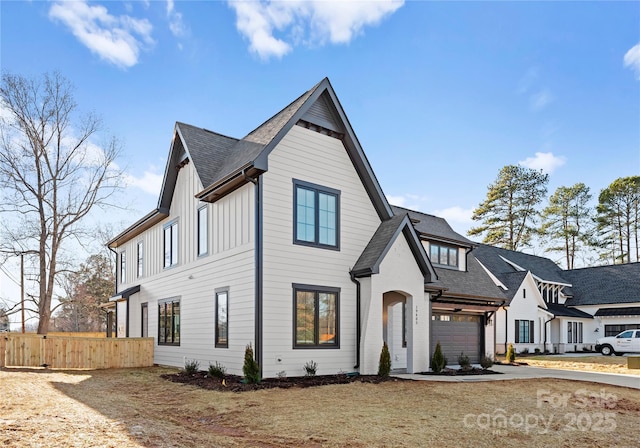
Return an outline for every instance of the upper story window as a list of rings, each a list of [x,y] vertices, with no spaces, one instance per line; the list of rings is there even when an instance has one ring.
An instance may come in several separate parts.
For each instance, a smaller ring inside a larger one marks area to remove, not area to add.
[[[164,227],[164,262],[163,266],[166,268],[176,265],[178,262],[178,223],[179,222],[175,221],[170,223]]]
[[[137,245],[137,250],[136,269],[137,277],[139,278],[143,276],[144,270],[144,246],[143,242],[138,242]]]
[[[333,189],[297,180],[294,180],[294,243],[333,249],[339,249],[339,206],[340,191]]]
[[[437,264],[445,266],[458,267],[458,249],[454,247],[439,245],[434,243],[430,243],[430,256],[431,262]]]
[[[127,252],[124,251],[120,252],[120,283],[125,283],[126,281],[126,253]]]
[[[205,205],[197,210],[197,252],[198,256],[206,255],[208,251],[208,210]]]

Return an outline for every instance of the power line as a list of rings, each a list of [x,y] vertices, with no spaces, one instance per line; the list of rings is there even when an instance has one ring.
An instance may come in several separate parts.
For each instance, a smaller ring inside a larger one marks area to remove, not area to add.
[[[0,265],[0,270],[13,282],[18,286],[21,286],[21,283],[15,279],[11,273],[2,265]]]

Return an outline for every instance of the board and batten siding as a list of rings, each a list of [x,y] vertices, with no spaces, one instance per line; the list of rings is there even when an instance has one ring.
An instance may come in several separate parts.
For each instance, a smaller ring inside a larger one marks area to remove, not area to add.
[[[355,363],[356,325],[356,286],[350,279],[349,272],[379,225],[380,220],[341,141],[295,125],[269,155],[269,171],[263,174],[263,372],[266,378],[284,370],[290,376],[304,375],[303,365],[310,360],[318,362],[318,374],[334,374],[340,371],[352,371]],[[293,283],[340,288],[339,317],[339,331],[340,349],[293,349]],[[309,182],[340,191],[339,232],[339,251],[293,244],[293,179]]]
[[[170,210],[170,215],[160,223],[134,238],[117,250],[127,250],[127,281],[119,285],[118,291],[140,284],[140,291],[130,297],[129,312],[129,336],[134,337],[140,336],[142,329],[141,305],[148,303],[148,335],[155,338],[154,363],[182,367],[186,360],[198,360],[204,370],[214,361],[222,362],[231,374],[241,374],[245,345],[254,340],[255,257],[254,245],[255,234],[255,205],[253,184],[247,184],[212,204],[201,202],[194,195],[203,189],[192,163],[188,163],[179,170]],[[180,322],[181,336],[180,346],[158,345],[158,301],[179,297],[181,310]],[[229,348],[214,348],[215,291],[220,288],[229,288]],[[164,253],[163,230],[167,224],[178,221],[178,264],[169,268],[163,267]],[[206,255],[197,256],[197,210],[203,206],[208,208],[208,250]],[[136,249],[139,241],[144,243],[144,271],[141,277],[136,277]]]

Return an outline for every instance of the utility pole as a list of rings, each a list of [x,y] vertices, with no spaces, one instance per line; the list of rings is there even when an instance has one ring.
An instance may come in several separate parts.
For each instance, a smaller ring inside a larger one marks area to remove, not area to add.
[[[20,253],[21,261],[21,314],[22,324],[21,328],[23,335],[25,332],[25,316],[24,293],[24,253],[22,252]]]

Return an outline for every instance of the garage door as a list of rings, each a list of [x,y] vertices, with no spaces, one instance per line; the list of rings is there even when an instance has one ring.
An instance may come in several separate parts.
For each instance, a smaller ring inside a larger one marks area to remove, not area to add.
[[[431,339],[431,353],[433,355],[437,342],[440,342],[443,353],[447,358],[449,365],[458,364],[458,356],[462,353],[469,356],[471,363],[479,363],[481,354],[481,346],[482,316],[478,315],[455,313],[442,313],[434,312],[432,316]]]

